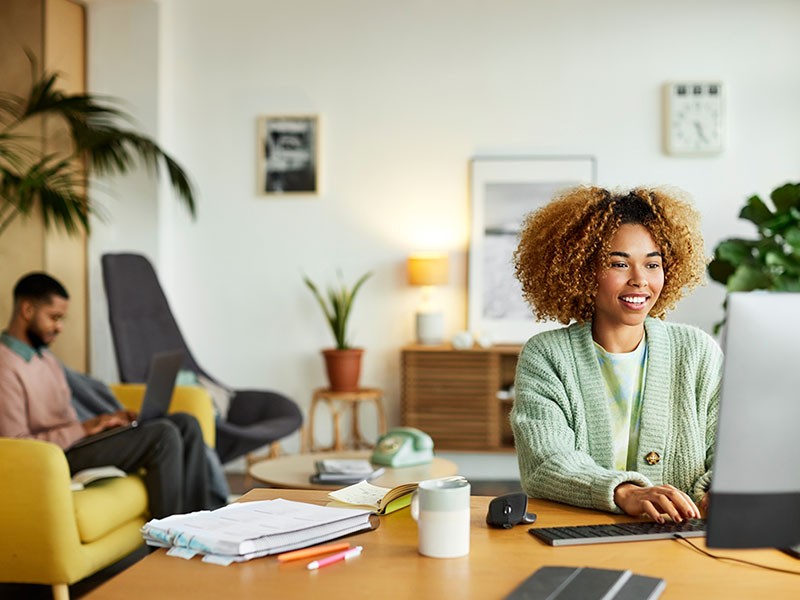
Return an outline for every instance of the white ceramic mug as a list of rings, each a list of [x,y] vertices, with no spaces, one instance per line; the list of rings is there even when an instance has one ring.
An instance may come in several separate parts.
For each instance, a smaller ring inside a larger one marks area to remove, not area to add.
[[[421,481],[412,497],[411,506],[411,514],[418,524],[418,547],[421,555],[437,558],[453,558],[467,555],[469,551],[470,513],[470,483],[462,476]]]

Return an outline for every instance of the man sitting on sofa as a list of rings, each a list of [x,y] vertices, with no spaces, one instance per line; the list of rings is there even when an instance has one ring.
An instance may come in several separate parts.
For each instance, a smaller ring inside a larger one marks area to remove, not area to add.
[[[117,400],[112,391],[105,383],[88,375],[80,373],[63,365],[67,382],[70,388],[72,404],[76,411],[79,420],[84,421],[102,414],[116,412],[124,409],[123,405]],[[215,449],[206,445],[205,450],[207,462],[210,499],[212,508],[216,508],[226,505],[230,494],[230,490],[224,470],[217,453]],[[178,374],[178,382],[182,377],[182,373]]]
[[[47,348],[61,331],[69,305],[69,296],[63,285],[45,273],[31,273],[18,280],[13,292],[14,306],[7,330],[0,335],[0,436],[39,439],[55,443],[63,448],[72,473],[88,468],[111,464],[131,474],[144,468],[150,515],[155,518],[210,508],[206,458],[201,430],[194,416],[180,413],[153,420],[114,435],[77,447],[71,447],[80,439],[110,428],[129,424],[136,416],[124,410],[99,415],[80,422],[71,403],[71,394],[61,363]]]

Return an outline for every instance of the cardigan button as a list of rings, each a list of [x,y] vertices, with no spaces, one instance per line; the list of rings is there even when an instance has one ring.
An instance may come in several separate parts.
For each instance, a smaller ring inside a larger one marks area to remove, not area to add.
[[[660,455],[656,451],[651,451],[644,457],[646,462],[650,465],[655,465],[659,463],[661,459]]]

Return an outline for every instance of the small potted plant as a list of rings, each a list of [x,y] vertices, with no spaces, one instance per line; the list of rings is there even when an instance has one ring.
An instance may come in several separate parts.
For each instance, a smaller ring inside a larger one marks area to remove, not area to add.
[[[318,302],[331,328],[337,347],[322,350],[331,391],[354,391],[358,389],[363,348],[352,348],[347,338],[347,325],[355,297],[361,287],[372,274],[368,272],[361,276],[350,289],[346,284],[341,272],[337,271],[337,286],[329,286],[327,290],[327,299],[319,289],[307,276],[303,277],[305,284],[311,291]]]
[[[800,292],[800,183],[787,183],[772,191],[770,199],[774,209],[757,195],[750,196],[739,214],[739,218],[749,221],[757,227],[757,239],[727,238],[716,246],[713,259],[708,266],[709,278],[725,285],[729,292],[739,291],[764,290]],[[715,334],[725,321],[715,324]]]

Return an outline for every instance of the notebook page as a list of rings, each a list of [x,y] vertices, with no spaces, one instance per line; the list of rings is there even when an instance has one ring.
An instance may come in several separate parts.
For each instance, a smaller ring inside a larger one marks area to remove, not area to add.
[[[368,506],[378,510],[380,501],[391,489],[370,484],[367,481],[363,481],[356,484],[328,493],[328,497],[342,503],[363,506]]]

